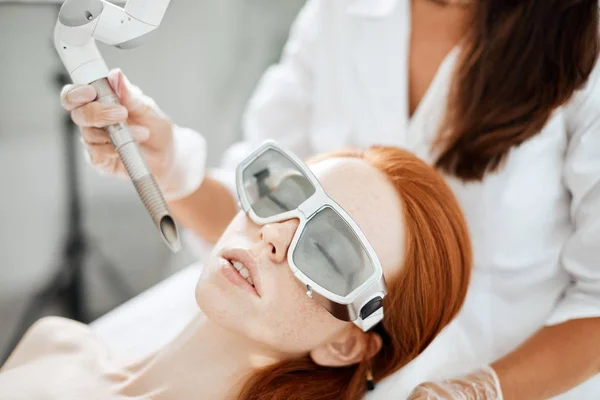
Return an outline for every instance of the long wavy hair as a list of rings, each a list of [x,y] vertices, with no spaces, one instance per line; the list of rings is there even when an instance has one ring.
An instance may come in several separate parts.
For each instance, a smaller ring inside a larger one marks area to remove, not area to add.
[[[487,172],[497,170],[506,158],[510,149],[521,144],[538,133],[545,125],[556,108],[566,103],[576,91],[584,86],[596,62],[600,47],[599,41],[598,0],[475,0],[473,18],[466,36],[451,89],[447,117],[437,143],[439,155],[435,166],[466,181],[481,180]]]
[[[367,390],[365,376],[367,368],[371,369],[376,382],[392,374],[420,354],[436,336],[456,315],[462,306],[469,282],[472,260],[472,251],[465,220],[451,190],[434,169],[407,151],[392,147],[373,147],[363,152],[349,151],[328,154],[317,158],[348,157],[360,158],[384,173],[396,189],[403,204],[406,235],[404,247],[406,252],[403,268],[395,279],[387,281],[389,293],[384,300],[385,318],[374,330],[382,339],[383,344],[380,352],[371,359],[352,366],[335,368],[319,366],[313,362],[309,356],[282,362],[259,371],[246,382],[238,399],[246,400],[352,400],[361,398]]]

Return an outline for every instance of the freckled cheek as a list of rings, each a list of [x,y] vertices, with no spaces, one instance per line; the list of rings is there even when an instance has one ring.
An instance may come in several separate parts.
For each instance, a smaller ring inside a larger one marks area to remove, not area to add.
[[[300,325],[301,329],[301,335],[311,342],[311,346],[315,347],[331,336],[336,332],[343,328],[345,322],[338,320],[333,316],[322,306],[316,301],[308,298],[307,301],[303,306],[303,310],[299,312],[303,320]]]
[[[285,287],[280,287],[279,299],[272,302],[272,307],[268,307],[268,311],[264,315],[263,326],[268,328],[272,336],[270,340],[277,346],[285,346],[285,351],[294,352],[306,352],[316,345],[320,339],[322,330],[320,326],[322,321],[326,320],[328,313],[319,304],[307,297],[305,293],[300,285],[295,284]]]
[[[278,281],[277,298],[272,300],[276,303],[276,307],[280,310],[281,315],[294,320],[307,319],[316,313],[318,305],[307,296],[302,285],[290,272],[290,273]]]

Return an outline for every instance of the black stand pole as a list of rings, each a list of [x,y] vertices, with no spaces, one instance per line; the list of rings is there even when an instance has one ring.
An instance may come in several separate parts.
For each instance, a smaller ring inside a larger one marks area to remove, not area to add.
[[[68,114],[65,114],[63,125],[65,134],[64,141],[66,164],[67,190],[69,206],[69,211],[67,236],[63,251],[65,264],[62,271],[55,277],[56,282],[50,282],[50,286],[59,287],[58,295],[63,297],[69,316],[78,321],[87,322],[89,317],[84,296],[85,290],[85,282],[83,274],[83,267],[85,260],[86,246],[85,233],[83,228],[80,197],[78,189],[78,173],[76,155],[78,150],[75,144],[76,138],[75,125]],[[57,82],[61,87],[68,83],[68,76],[64,73],[58,73]]]
[[[91,317],[86,302],[85,290],[84,267],[86,256],[93,249],[84,230],[82,221],[81,202],[78,187],[78,179],[77,156],[79,149],[77,144],[78,136],[75,125],[67,112],[64,117],[63,127],[65,169],[66,175],[66,187],[68,202],[68,213],[67,232],[58,269],[52,279],[32,299],[26,308],[8,345],[7,351],[0,361],[0,366],[4,363],[32,323],[39,318],[44,309],[49,305],[59,301],[64,306],[67,316],[81,322],[89,322]],[[103,256],[105,277],[110,281],[111,288],[119,290],[123,300],[129,298],[133,293],[116,271],[115,267]],[[56,83],[61,87],[70,82],[67,73],[60,72],[56,77]]]

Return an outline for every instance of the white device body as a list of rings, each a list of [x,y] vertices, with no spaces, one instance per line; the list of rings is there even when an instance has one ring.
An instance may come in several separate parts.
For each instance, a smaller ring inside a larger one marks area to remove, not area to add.
[[[157,28],[161,22],[170,0],[129,0],[123,8],[104,0],[67,0],[61,9],[54,31],[54,41],[56,49],[62,61],[69,73],[74,83],[83,84],[88,84],[98,79],[106,77],[109,71],[96,45],[95,40],[114,46],[132,47],[136,45],[135,40],[143,37]]]

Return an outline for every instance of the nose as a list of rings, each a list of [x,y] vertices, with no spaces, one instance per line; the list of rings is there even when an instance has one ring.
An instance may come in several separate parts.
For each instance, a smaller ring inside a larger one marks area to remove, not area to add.
[[[275,263],[281,263],[286,260],[288,250],[299,224],[298,219],[294,219],[283,222],[263,225],[259,231],[259,239],[268,247],[270,260]]]

